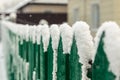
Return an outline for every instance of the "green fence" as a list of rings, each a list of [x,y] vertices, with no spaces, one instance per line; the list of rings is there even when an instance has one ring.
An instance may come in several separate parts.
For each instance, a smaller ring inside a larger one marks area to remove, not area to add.
[[[115,80],[115,75],[111,72],[107,72],[109,61],[107,61],[103,49],[103,43],[101,42],[103,37],[104,37],[105,31],[102,35],[96,52],[96,57],[95,57],[93,62],[92,61],[95,54],[95,49],[92,36],[91,35],[89,30],[89,26],[84,22],[78,22],[73,25],[73,27],[71,27],[67,24],[65,23],[59,26],[54,24],[49,27],[48,25],[41,25],[33,26],[17,24],[10,22],[6,21],[2,21],[2,31],[4,35],[3,40],[5,50],[8,78],[10,80]],[[101,77],[102,73],[104,77]],[[106,74],[104,73],[106,70]],[[92,62],[93,63],[93,67],[92,64]],[[103,57],[98,57],[101,56]],[[99,65],[100,62],[100,67]]]

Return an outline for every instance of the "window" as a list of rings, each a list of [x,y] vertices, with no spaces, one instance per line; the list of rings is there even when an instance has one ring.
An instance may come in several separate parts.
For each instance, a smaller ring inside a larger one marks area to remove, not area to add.
[[[79,20],[79,8],[74,8],[73,11],[73,22],[75,22]]]
[[[98,28],[99,27],[100,19],[99,20],[100,16],[100,10],[99,12],[100,8],[99,10],[99,4],[95,3],[97,4],[92,4],[92,22],[93,28]]]

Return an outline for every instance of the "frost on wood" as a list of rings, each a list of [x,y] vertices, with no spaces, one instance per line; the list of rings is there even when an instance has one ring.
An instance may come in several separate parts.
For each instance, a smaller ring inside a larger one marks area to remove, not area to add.
[[[60,34],[59,28],[58,25],[54,24],[52,26],[51,24],[50,31],[50,32],[52,40],[52,47],[54,52],[53,55],[54,55],[53,58],[53,74],[52,72],[53,76],[53,80],[57,80],[57,51],[59,42]]]
[[[89,26],[87,23],[80,21],[78,22],[77,22],[73,25],[73,29],[75,37],[78,50],[79,60],[80,63],[83,64],[82,67],[82,80],[88,80],[87,75],[87,69],[91,67],[92,66],[88,63],[91,59],[93,54],[94,54],[94,49],[95,51],[94,46],[92,39],[93,41],[93,39],[90,33]]]
[[[63,47],[64,54],[68,54],[69,53],[70,55],[71,45],[72,47],[73,34],[72,27],[70,27],[67,23],[63,23],[65,24],[60,25],[60,31],[62,39]]]
[[[49,26],[45,24],[42,26],[41,27],[41,34],[44,47],[44,52],[46,52],[48,47],[50,35],[49,28]]]
[[[104,49],[106,53],[109,63],[110,61],[109,70],[111,71],[115,74],[116,78],[116,80],[119,80],[120,70],[120,44],[119,46],[120,40],[120,29],[118,25],[114,22],[106,22],[103,24],[102,25],[98,31],[98,32],[95,39],[96,47],[98,46],[99,40],[101,35],[103,31],[105,31],[104,44]]]

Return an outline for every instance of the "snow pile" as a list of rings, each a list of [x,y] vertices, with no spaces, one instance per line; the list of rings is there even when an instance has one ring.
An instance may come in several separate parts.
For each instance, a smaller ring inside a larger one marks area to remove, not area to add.
[[[41,27],[41,34],[44,47],[44,52],[46,52],[49,44],[49,39],[50,37],[49,26],[45,24],[42,26]]]
[[[56,49],[54,50],[58,49],[59,40],[60,36],[59,26],[55,24],[53,24],[52,26],[51,24],[50,31],[51,36],[52,40],[52,45],[53,49]]]
[[[101,35],[103,31],[105,31],[104,44],[104,49],[107,55],[108,59],[109,63],[110,61],[109,70],[112,71],[116,76],[116,80],[119,80],[120,74],[120,44],[119,46],[120,40],[120,29],[118,25],[114,22],[106,22],[103,24],[102,25],[98,31],[98,32],[95,39],[96,45],[97,48],[99,41]]]
[[[6,62],[5,57],[5,55],[3,51],[3,47],[1,41],[0,43],[0,80],[8,80],[6,68],[7,67],[5,63]]]
[[[29,41],[29,25],[25,25],[24,27],[25,33],[25,40],[28,41]]]
[[[87,69],[91,67],[91,66],[88,62],[91,60],[92,56],[93,54],[94,56],[94,50],[95,52],[93,41],[92,42],[93,39],[90,33],[89,26],[87,23],[80,21],[76,22],[73,26],[73,29],[75,37],[78,50],[79,60],[80,63],[83,64],[82,67],[82,80],[88,80],[87,75]]]
[[[42,25],[38,25],[36,29],[36,40],[37,44],[40,44],[41,38],[41,29]]]
[[[25,80],[28,80],[28,76],[29,70],[29,64],[30,63],[26,62],[25,67]]]
[[[65,24],[60,25],[60,31],[62,39],[63,44],[63,48],[64,54],[66,54],[70,53],[71,47],[72,46],[73,34],[72,27],[70,27],[67,23],[63,23]]]
[[[16,34],[17,34],[18,30],[18,27],[21,26],[20,24],[17,28],[17,24],[7,21],[3,21],[1,22],[2,26],[4,26],[11,31]]]
[[[57,51],[59,42],[60,34],[59,28],[58,25],[54,24],[52,26],[51,24],[50,31],[50,32],[52,40],[52,47],[54,52],[53,55],[54,55],[53,58],[53,74],[52,72],[53,76],[53,80],[57,80]]]
[[[29,31],[30,39],[34,44],[36,41],[36,26],[35,25],[33,26],[29,26]]]

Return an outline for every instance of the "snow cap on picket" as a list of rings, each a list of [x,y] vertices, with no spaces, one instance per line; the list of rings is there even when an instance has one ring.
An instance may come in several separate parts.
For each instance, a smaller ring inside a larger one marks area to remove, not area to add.
[[[41,31],[42,25],[38,25],[36,29],[36,40],[37,44],[40,44],[41,42]]]
[[[35,25],[33,26],[29,26],[29,31],[30,39],[34,44],[36,41],[36,26]]]
[[[28,41],[29,41],[29,25],[25,25],[24,28],[25,33],[24,31],[25,36],[25,40]]]
[[[72,27],[71,27],[66,23],[62,23],[64,24],[60,25],[60,33],[62,38],[63,48],[64,54],[68,54],[69,53],[70,55],[71,45],[72,47],[73,34]]]
[[[46,52],[49,44],[50,34],[49,30],[49,26],[47,24],[43,24],[45,25],[41,26],[41,33],[43,44],[44,48],[44,52]]]
[[[9,21],[4,21],[4,20],[0,23],[12,32],[16,34],[17,34],[18,29],[18,25],[14,23]]]
[[[20,25],[16,24],[17,29],[15,29],[19,31],[17,32],[19,35],[20,37],[20,41],[22,45],[23,43],[24,38],[25,40],[25,31],[24,26],[19,24]]]
[[[105,31],[105,36],[103,40],[104,40],[104,49],[106,53],[108,60],[110,63],[109,70],[113,72],[115,74],[116,78],[116,80],[119,80],[120,70],[120,44],[119,46],[120,40],[120,29],[118,25],[119,24],[117,24],[114,22],[111,21],[103,23],[99,30],[98,31],[98,32],[95,39],[96,47],[97,47],[99,43],[100,37],[103,31]]]
[[[51,24],[50,31],[50,32],[52,40],[52,47],[54,50],[58,49],[59,40],[60,36],[59,26],[57,24],[53,24],[52,26]]]
[[[79,62],[83,64],[83,65],[87,65],[89,60],[91,60],[92,55],[94,54],[95,49],[94,48],[94,44],[92,40],[93,40],[93,38],[90,33],[89,26],[86,22],[80,21],[76,22],[73,26],[73,29],[76,41],[76,43],[78,48],[78,52],[79,58],[80,56]]]
[[[50,31],[50,32],[52,40],[52,47],[54,52],[53,55],[54,55],[53,58],[53,73],[52,71],[53,76],[53,80],[56,80],[57,78],[57,73],[56,75],[57,71],[57,51],[59,43],[60,35],[59,26],[57,24],[53,24],[52,26],[51,24]]]

